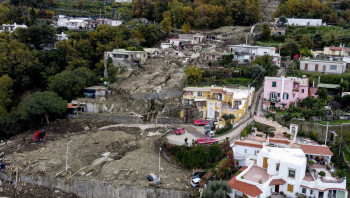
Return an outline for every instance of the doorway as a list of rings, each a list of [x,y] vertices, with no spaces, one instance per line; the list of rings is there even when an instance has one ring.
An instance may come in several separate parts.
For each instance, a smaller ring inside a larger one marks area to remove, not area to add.
[[[279,193],[279,185],[275,185],[275,192],[278,193]]]

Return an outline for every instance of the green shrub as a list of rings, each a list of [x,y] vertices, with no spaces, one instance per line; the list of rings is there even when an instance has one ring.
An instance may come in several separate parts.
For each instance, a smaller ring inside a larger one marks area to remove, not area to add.
[[[274,137],[275,135],[275,133],[271,131],[272,132],[268,132],[269,136],[270,137]]]
[[[325,177],[326,173],[324,171],[320,171],[318,174],[322,177]]]
[[[289,138],[291,137],[291,134],[286,134],[286,137]]]
[[[318,134],[316,132],[310,131],[309,134],[309,138],[315,141],[317,141],[318,137]]]
[[[228,124],[223,128],[216,131],[217,136],[218,135],[223,134],[231,130],[233,126],[233,125],[229,123],[230,124]]]

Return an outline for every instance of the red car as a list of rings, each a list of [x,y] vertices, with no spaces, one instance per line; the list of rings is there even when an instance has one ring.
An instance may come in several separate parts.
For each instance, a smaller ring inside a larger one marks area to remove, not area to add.
[[[176,136],[177,135],[180,135],[184,133],[185,133],[185,129],[183,128],[177,128],[175,131]]]
[[[210,123],[211,122],[207,120],[203,120],[198,119],[194,120],[194,125],[199,126],[205,126],[205,125]]]
[[[218,139],[215,139],[208,137],[204,138],[198,138],[197,140],[197,144],[202,145],[216,144],[220,142],[219,141]]]

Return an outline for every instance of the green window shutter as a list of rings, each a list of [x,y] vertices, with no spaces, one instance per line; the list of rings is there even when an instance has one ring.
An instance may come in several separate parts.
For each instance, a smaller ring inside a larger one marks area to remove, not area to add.
[[[286,94],[286,98],[288,101],[289,97],[289,94]]]
[[[276,82],[272,82],[272,87],[276,87]]]

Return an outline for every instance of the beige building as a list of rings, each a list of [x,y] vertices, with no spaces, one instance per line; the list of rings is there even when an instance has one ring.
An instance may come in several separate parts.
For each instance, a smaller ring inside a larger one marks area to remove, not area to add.
[[[345,72],[346,70],[346,62],[340,61],[319,60],[314,59],[306,59],[300,61],[300,70],[313,72],[317,72],[329,74],[341,74]]]

